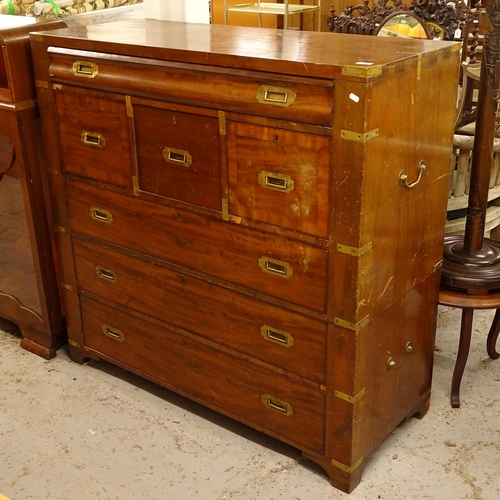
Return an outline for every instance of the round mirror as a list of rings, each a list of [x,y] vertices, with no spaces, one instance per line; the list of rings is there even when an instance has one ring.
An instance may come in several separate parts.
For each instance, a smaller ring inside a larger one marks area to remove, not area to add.
[[[418,39],[428,39],[432,38],[428,28],[424,22],[421,19],[411,12],[407,11],[399,11],[401,12],[396,12],[385,18],[375,30],[374,35],[390,37],[398,37]]]

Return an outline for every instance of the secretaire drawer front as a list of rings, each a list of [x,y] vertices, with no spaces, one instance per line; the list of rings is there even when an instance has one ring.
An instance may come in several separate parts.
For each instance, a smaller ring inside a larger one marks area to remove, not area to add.
[[[322,453],[324,446],[324,424],[325,396],[321,391],[312,389],[244,360],[222,353],[187,336],[179,335],[94,301],[82,299],[85,346],[154,378],[181,392],[189,395],[199,401],[254,425],[258,428],[272,432],[279,428],[279,434],[291,443]]]
[[[58,54],[49,49],[51,53],[50,71],[54,80],[96,89],[111,89],[131,95],[158,98],[173,102],[193,104],[215,109],[219,109],[325,126],[330,126],[332,122],[333,82],[328,80],[292,76],[288,78],[282,74],[247,72],[236,74],[222,67],[213,67],[206,65],[180,63],[115,56],[111,60],[107,54],[92,53],[67,49],[57,49]]]
[[[125,101],[117,101],[64,92],[55,92],[63,170],[123,187],[130,187],[132,183],[129,134]]]
[[[325,382],[326,324],[322,321],[265,303],[219,286],[116,252],[104,247],[75,239],[74,247],[75,263],[79,288],[173,325],[204,336],[214,341],[296,374],[320,385]]]
[[[272,224],[279,227],[284,227],[323,237],[328,236],[328,222],[330,163],[330,138],[316,135],[236,122],[228,122],[227,129],[229,181],[229,210],[231,214]]]
[[[162,196],[218,210],[222,210],[219,122],[218,118],[135,105],[134,110],[134,120],[138,163],[139,189]]]
[[[83,233],[210,275],[322,312],[325,308],[327,257],[326,249],[197,214],[142,200],[132,196],[126,196],[77,182],[67,181],[69,215],[72,230]]]

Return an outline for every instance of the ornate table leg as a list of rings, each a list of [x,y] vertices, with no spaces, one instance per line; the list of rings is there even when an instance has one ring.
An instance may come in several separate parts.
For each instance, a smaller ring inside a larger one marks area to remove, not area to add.
[[[491,359],[499,359],[500,355],[496,350],[496,343],[499,335],[500,329],[500,309],[497,309],[487,338],[487,350],[488,354]]]
[[[459,346],[455,368],[453,373],[451,391],[451,406],[454,408],[460,408],[460,398],[459,396],[460,386],[467,360],[469,352],[471,340],[472,327],[474,308],[464,308],[462,312],[462,317],[460,337]]]

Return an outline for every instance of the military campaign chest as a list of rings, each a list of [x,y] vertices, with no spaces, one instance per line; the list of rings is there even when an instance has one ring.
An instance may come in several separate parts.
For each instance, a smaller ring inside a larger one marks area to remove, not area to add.
[[[113,362],[292,445],[326,469],[334,486],[349,492],[358,484],[366,459],[402,420],[415,414],[424,415],[429,403],[440,269],[447,198],[459,55],[456,44],[408,40],[167,22],[149,20],[31,34],[45,136],[58,136],[49,152],[48,177],[72,358],[77,361],[90,357]]]

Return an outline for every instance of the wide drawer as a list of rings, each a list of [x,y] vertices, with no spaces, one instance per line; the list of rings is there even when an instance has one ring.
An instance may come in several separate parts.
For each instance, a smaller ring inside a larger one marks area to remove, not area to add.
[[[232,70],[227,68],[196,64],[186,64],[119,56],[67,49],[52,49],[48,51],[51,55],[50,72],[53,81],[66,82],[91,88],[107,90],[146,97],[159,98],[166,101],[204,106],[209,108],[275,118],[316,125],[332,126],[333,81],[327,80],[288,76],[279,74]]]
[[[222,211],[221,174],[221,149],[218,118],[200,115],[154,108],[146,106],[135,105],[133,109],[138,167],[139,189],[165,197],[190,203]]]
[[[56,92],[55,95],[63,170],[123,187],[130,187],[132,183],[129,130],[125,101],[117,101],[64,92]]]
[[[111,250],[102,246],[89,243],[75,238],[74,243],[75,264],[79,288],[173,325],[204,336],[216,342],[298,375],[318,384],[325,384],[326,342],[326,323],[261,301],[207,282]]]
[[[229,415],[282,438],[299,447],[322,453],[324,449],[325,393],[312,389],[242,359],[238,359],[198,342],[191,337],[179,335],[99,303],[83,298],[82,306],[85,346],[134,369],[138,372],[155,378],[172,388]]]
[[[237,122],[228,122],[227,130],[229,182],[229,213],[235,215],[323,237],[328,237],[330,158],[331,138],[309,134]]]
[[[317,311],[324,311],[326,300],[327,249],[259,231],[217,219],[127,196],[73,181],[67,181],[67,197],[71,229],[149,255],[277,297]]]

